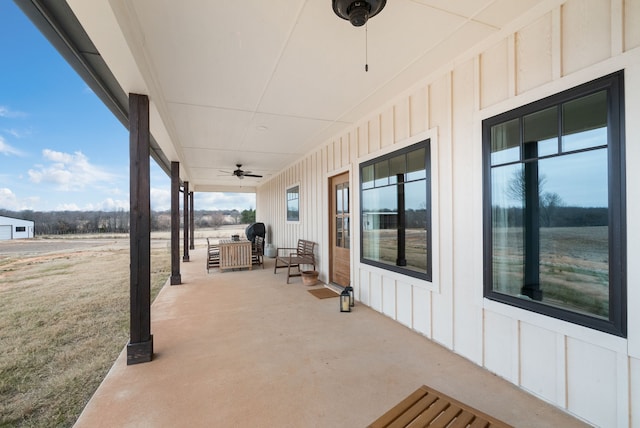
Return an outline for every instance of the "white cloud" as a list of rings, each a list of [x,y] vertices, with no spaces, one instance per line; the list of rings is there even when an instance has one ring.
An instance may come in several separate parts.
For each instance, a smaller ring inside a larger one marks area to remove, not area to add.
[[[13,118],[22,117],[26,116],[26,114],[22,112],[10,110],[8,107],[4,106],[0,106],[0,117]]]
[[[12,155],[17,156],[24,156],[24,153],[8,144],[7,144],[2,136],[0,136],[0,154],[2,154],[6,156]]]
[[[25,200],[20,200],[14,192],[8,188],[0,188],[0,207],[6,209],[15,211],[19,211],[29,209],[33,209],[34,204],[37,200],[37,198],[32,198]]]
[[[240,211],[250,209],[254,209],[256,206],[256,197],[254,193],[230,193],[208,192],[195,192],[194,207],[195,210],[227,210],[236,209]]]
[[[110,198],[108,198],[98,204],[93,204],[89,205],[86,209],[90,211],[118,211],[122,210],[127,211],[129,210],[129,200],[117,200]]]
[[[28,173],[31,181],[36,184],[43,183],[50,183],[56,185],[56,189],[65,191],[74,190],[81,190],[90,185],[95,185],[101,183],[109,183],[116,179],[114,175],[107,172],[101,168],[90,163],[88,159],[83,153],[78,151],[72,154],[46,149],[42,152],[44,159],[50,162],[49,166],[37,165],[35,169],[30,169]]]
[[[89,203],[83,206],[82,207],[75,203],[68,203],[58,204],[54,210],[61,211],[105,211],[109,212],[116,211],[129,211],[129,201],[120,200],[116,200],[108,198],[98,203]]]
[[[163,211],[170,210],[171,206],[171,193],[169,188],[153,188],[153,186],[150,190],[150,201],[152,210],[159,211]]]
[[[248,209],[255,209],[256,205],[256,198],[254,193],[230,193],[208,192],[195,192],[194,207],[195,210],[229,210],[236,209],[240,211]],[[170,187],[165,188],[159,187],[153,187],[150,189],[151,203],[151,209],[157,211],[166,211],[171,209],[171,194]],[[183,203],[183,195],[181,192],[178,199],[181,207]]]

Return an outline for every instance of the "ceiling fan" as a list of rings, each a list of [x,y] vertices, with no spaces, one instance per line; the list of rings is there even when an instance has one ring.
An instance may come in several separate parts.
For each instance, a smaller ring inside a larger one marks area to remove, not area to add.
[[[244,179],[244,177],[253,177],[260,178],[263,176],[261,175],[252,174],[252,171],[244,171],[241,169],[242,165],[240,164],[236,164],[237,169],[232,172],[232,174],[240,179]]]

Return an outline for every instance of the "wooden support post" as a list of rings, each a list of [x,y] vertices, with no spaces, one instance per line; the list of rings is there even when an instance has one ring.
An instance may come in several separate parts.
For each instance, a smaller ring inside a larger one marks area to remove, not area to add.
[[[171,162],[171,270],[170,285],[176,285],[181,284],[181,280],[179,256],[179,229],[180,225],[179,212],[179,190],[180,186],[179,179],[179,162]]]
[[[130,340],[127,346],[127,365],[151,361],[153,354],[153,338],[150,332],[150,284],[151,280],[150,253],[150,237],[151,221],[150,198],[150,158],[149,101],[147,95],[129,94],[130,168]]]
[[[183,247],[183,262],[190,262],[189,251],[189,232],[190,228],[189,223],[189,181],[184,181],[183,198],[183,234],[184,238]]]
[[[189,197],[190,203],[190,249],[195,249],[194,238],[194,191],[190,192],[190,199]]]

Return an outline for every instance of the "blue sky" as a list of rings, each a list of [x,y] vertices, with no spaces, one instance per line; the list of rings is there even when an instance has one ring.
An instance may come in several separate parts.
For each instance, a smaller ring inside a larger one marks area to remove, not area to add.
[[[129,210],[128,132],[11,0],[0,0],[0,128],[0,208],[17,211],[28,209],[39,211],[78,210]],[[195,193],[195,209],[243,209],[255,208],[255,194]],[[170,209],[170,181],[166,174],[151,160],[151,209],[164,210]]]

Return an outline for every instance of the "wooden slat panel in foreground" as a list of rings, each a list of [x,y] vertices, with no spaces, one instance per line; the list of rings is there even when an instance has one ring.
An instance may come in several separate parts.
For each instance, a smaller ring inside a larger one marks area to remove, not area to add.
[[[225,269],[246,268],[252,269],[252,246],[251,241],[245,240],[241,241],[225,240],[220,240],[218,245],[219,247],[219,267],[220,271]]]
[[[464,428],[468,427],[491,428],[512,428],[511,426],[455,399],[426,386],[422,386],[384,414],[369,426],[370,428],[431,427]]]

